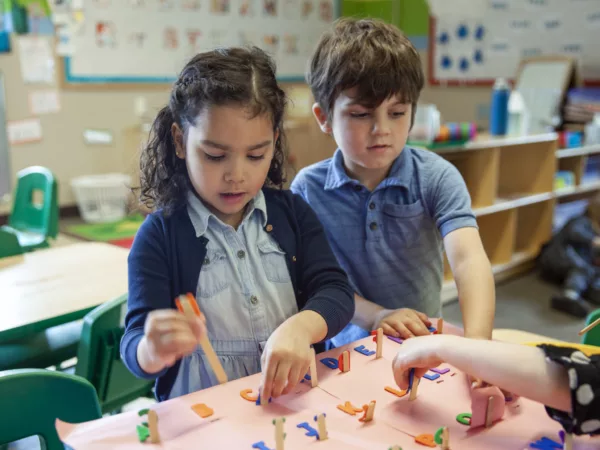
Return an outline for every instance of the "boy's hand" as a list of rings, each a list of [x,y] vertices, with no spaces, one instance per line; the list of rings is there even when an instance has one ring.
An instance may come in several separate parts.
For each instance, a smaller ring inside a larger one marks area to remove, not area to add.
[[[288,393],[302,380],[309,369],[312,357],[311,342],[309,334],[300,323],[288,319],[270,336],[265,346],[261,359],[262,370],[261,397],[268,401],[271,397],[275,398]]]
[[[384,334],[405,339],[415,336],[422,336],[430,334],[428,327],[431,326],[431,322],[426,315],[418,311],[406,308],[394,310],[381,318],[377,318],[374,329],[381,328],[383,329]]]
[[[400,388],[404,390],[408,388],[409,380],[409,371],[414,368],[416,377],[421,377],[430,369],[438,366],[443,362],[439,355],[439,350],[453,337],[445,335],[429,335],[407,340],[403,343],[394,359],[392,366],[396,383]]]
[[[142,369],[148,373],[156,373],[165,368],[172,365],[181,358],[191,353],[196,349],[198,342],[207,333],[204,319],[199,317],[189,318],[179,311],[170,309],[156,310],[149,313],[145,322],[144,335],[138,346],[137,353],[138,361]]]

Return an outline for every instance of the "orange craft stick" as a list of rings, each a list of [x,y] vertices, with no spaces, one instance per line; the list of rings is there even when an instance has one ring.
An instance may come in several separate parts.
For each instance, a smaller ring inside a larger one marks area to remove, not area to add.
[[[199,343],[203,350],[213,371],[215,374],[219,383],[222,384],[227,382],[228,378],[211,344],[207,336],[205,336],[200,339]],[[204,317],[202,313],[199,309],[196,300],[192,294],[188,293],[187,295],[180,295],[175,301],[178,310],[185,314],[192,317],[197,316],[202,318]]]

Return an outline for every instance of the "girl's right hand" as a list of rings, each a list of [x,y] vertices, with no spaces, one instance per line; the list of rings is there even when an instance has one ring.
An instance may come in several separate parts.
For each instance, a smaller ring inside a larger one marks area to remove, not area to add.
[[[172,309],[153,310],[148,314],[145,324],[144,335],[138,346],[137,355],[140,366],[146,373],[156,373],[167,367],[171,366],[184,356],[191,354],[196,348],[200,339],[207,334],[204,318],[197,317],[189,318],[179,311]]]

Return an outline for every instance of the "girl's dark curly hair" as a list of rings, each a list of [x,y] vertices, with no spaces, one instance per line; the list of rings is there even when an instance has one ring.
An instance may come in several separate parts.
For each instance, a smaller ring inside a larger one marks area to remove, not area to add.
[[[152,125],[149,142],[142,151],[140,162],[140,201],[150,209],[161,208],[167,214],[185,202],[186,192],[192,188],[184,160],[177,157],[175,145],[171,130],[173,123],[177,123],[186,136],[190,125],[194,125],[197,117],[203,110],[212,106],[240,105],[249,110],[253,117],[263,114],[270,114],[274,130],[279,132],[265,185],[281,188],[285,181],[285,164],[287,153],[285,134],[283,128],[283,118],[286,105],[286,95],[278,85],[275,75],[275,64],[267,54],[257,47],[245,48],[224,48],[198,54],[187,63],[173,86],[168,104],[159,112]]]

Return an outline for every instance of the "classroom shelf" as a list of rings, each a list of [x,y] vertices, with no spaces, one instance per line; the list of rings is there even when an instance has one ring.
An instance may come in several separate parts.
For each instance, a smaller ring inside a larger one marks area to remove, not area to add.
[[[445,154],[444,158],[450,161],[456,167],[463,177],[470,193],[473,208],[477,208],[484,207],[494,202],[497,195],[498,187],[498,178],[500,158],[500,152],[498,148],[491,148],[475,152],[458,152]]]
[[[501,149],[498,197],[508,197],[549,192],[553,190],[554,179],[557,168],[557,163],[555,155],[556,141],[551,142],[539,142],[508,146]]]
[[[575,184],[579,186],[582,182],[585,168],[588,157],[586,153],[585,155],[572,156],[563,158],[558,160],[558,171],[568,171],[573,173],[575,178]]]
[[[555,203],[555,199],[551,199],[544,202],[529,205],[518,208],[515,211],[517,220],[516,225],[516,236],[514,249],[515,253],[537,254],[541,248],[551,237]]]
[[[484,216],[477,218],[480,234],[484,249],[492,265],[503,264],[510,262],[512,255],[514,251],[516,232],[517,217],[515,209],[511,209]]]
[[[558,189],[554,193],[555,197],[559,199],[559,201],[571,201],[574,199],[571,197],[577,197],[583,194],[589,194],[597,192],[600,188],[600,181],[591,182],[583,183],[580,185]]]
[[[531,195],[519,196],[512,198],[496,198],[493,204],[483,207],[473,209],[475,216],[478,217],[498,212],[512,209],[549,200],[554,198],[554,194],[550,192],[546,192],[544,193]]]
[[[456,166],[464,179],[472,199],[473,210],[476,217],[483,246],[490,261],[495,279],[499,281],[518,274],[532,267],[540,248],[551,237],[554,208],[558,195],[553,190],[555,173],[560,168],[557,153],[557,136],[554,132],[535,136],[480,140],[467,144],[461,148],[446,149],[435,152]],[[442,291],[442,301],[449,301],[457,297],[456,286],[446,258],[444,258],[444,281]],[[565,162],[562,167],[574,168],[576,163]]]
[[[496,282],[500,282],[517,275],[533,267],[537,254],[533,253],[520,252],[513,254],[509,262],[501,264],[492,265],[492,271]],[[441,291],[441,300],[444,305],[456,299],[457,295],[457,289],[455,281],[452,279],[448,279],[443,283]]]
[[[563,149],[557,151],[556,156],[558,159],[569,158],[594,154],[600,154],[600,144],[595,144],[597,145],[592,145],[575,148]]]

